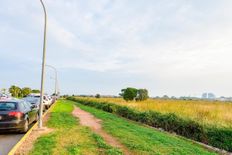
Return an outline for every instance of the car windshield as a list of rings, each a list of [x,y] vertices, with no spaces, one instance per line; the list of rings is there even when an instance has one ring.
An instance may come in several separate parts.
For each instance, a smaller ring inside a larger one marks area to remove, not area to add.
[[[39,99],[40,98],[29,97],[27,98],[24,99],[24,100],[30,103],[37,103]]]
[[[15,102],[0,102],[0,111],[7,111],[16,110],[17,109],[16,104]]]

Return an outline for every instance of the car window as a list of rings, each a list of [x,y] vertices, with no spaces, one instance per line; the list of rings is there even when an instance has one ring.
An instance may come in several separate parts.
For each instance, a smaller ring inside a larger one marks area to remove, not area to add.
[[[25,106],[24,102],[22,102],[20,103],[23,109],[27,109],[26,104]]]
[[[14,102],[0,102],[0,111],[7,111],[16,110],[17,108],[16,103]]]
[[[22,104],[24,110],[30,110],[30,106],[28,106],[27,102],[24,101],[20,103]]]
[[[24,99],[24,100],[30,103],[33,103],[34,104],[38,102],[39,98],[29,97],[27,98]]]
[[[27,107],[31,108],[32,104],[28,102],[26,102],[24,103],[28,106]]]

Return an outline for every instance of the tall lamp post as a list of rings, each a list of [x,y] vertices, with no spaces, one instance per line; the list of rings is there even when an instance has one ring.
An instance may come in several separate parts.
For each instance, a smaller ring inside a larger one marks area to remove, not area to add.
[[[38,128],[41,129],[43,124],[42,123],[42,119],[43,107],[43,103],[44,87],[44,82],[45,72],[45,68],[46,52],[46,39],[47,23],[47,15],[45,6],[42,0],[40,0],[41,3],[43,8],[44,14],[44,34],[43,47],[43,51],[42,66],[41,82],[40,98],[39,114],[39,119]]]
[[[45,65],[48,67],[54,70],[55,72],[55,91],[54,92],[56,96],[58,93],[58,82],[57,73],[57,69],[51,65]]]

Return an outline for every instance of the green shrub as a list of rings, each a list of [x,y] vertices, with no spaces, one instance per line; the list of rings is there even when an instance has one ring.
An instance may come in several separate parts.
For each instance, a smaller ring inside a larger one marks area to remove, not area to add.
[[[232,151],[232,129],[224,129],[212,127],[207,127],[200,124],[199,123],[192,120],[186,119],[181,118],[172,113],[167,114],[163,114],[158,112],[152,111],[141,112],[130,108],[125,106],[117,105],[112,103],[102,102],[94,102],[87,99],[80,99],[72,97],[70,97],[66,99],[68,99],[82,104],[85,105],[97,108],[107,112],[113,113],[125,118],[135,121],[143,123],[153,127],[160,128],[161,128],[166,131],[173,132],[174,132],[179,135],[207,144],[211,145],[215,147],[229,151]]]
[[[230,129],[226,129],[212,128],[208,128],[207,130],[208,144],[214,144],[213,146],[217,147],[218,148],[222,148],[228,151],[232,152],[232,130]]]
[[[105,103],[104,103],[102,107],[102,111],[103,109],[104,111],[112,113],[113,111],[112,106],[111,108],[111,104]]]

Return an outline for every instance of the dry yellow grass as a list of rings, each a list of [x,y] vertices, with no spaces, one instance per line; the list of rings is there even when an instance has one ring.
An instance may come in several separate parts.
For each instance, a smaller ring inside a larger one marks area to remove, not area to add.
[[[98,99],[94,98],[88,98],[89,100],[93,100],[97,101],[114,103],[127,106],[138,110],[145,111],[150,110],[157,111],[163,113],[174,113],[180,117],[192,119],[205,125],[214,125],[220,127],[227,127],[232,128],[232,103],[216,101],[207,101],[201,100],[197,101],[175,100],[153,99],[149,99],[145,101],[140,102],[130,101],[132,102],[127,102],[125,101],[121,98],[102,98]]]

